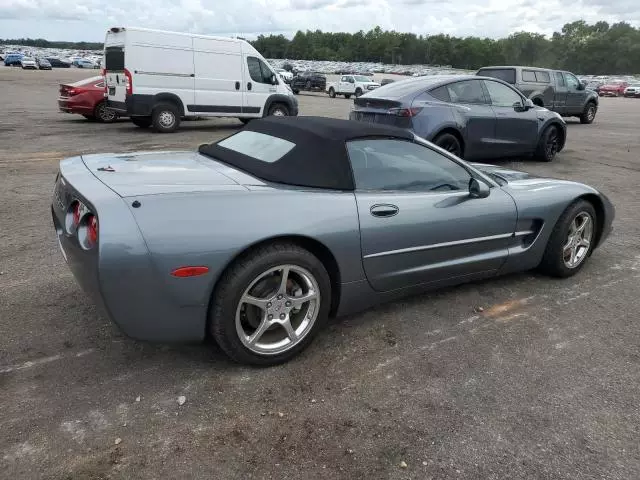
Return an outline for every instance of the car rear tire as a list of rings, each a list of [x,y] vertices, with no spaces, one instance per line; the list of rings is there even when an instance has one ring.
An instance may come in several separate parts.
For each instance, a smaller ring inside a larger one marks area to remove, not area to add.
[[[172,133],[176,131],[180,124],[180,117],[177,106],[167,103],[157,105],[154,109],[151,117],[154,130],[160,133]]]
[[[560,135],[558,129],[555,125],[549,125],[543,132],[539,140],[537,148],[534,156],[538,161],[549,162],[553,161],[559,150],[560,142]]]
[[[152,122],[152,121],[151,117],[141,117],[135,116],[137,117],[131,117],[131,122],[135,125],[141,128],[147,128],[151,126]]]
[[[246,125],[247,124],[253,119],[251,118],[239,118],[239,119],[242,123]]]
[[[580,117],[580,122],[583,124],[591,124],[594,120],[597,112],[597,108],[594,102],[588,102],[583,113]]]
[[[327,320],[331,301],[331,284],[329,276],[322,262],[308,251],[292,243],[273,243],[249,251],[234,262],[222,276],[214,292],[210,314],[210,332],[222,350],[231,358],[240,363],[264,366],[275,365],[285,362],[297,355],[308,346]]]
[[[108,109],[105,101],[102,101],[95,107],[94,112],[95,118],[102,123],[110,123],[114,122],[117,118],[117,114],[112,110]]]
[[[597,217],[593,205],[588,201],[580,199],[568,207],[559,218],[555,225],[548,242],[541,262],[538,268],[542,273],[555,277],[564,278],[574,275],[580,271],[593,251],[597,232]]]
[[[279,103],[275,103],[277,104],[274,104],[270,107],[268,112],[268,116],[289,116],[290,114],[289,110],[286,105]]]
[[[334,88],[330,88],[329,90],[329,94],[330,98],[334,98],[336,97],[336,93]]]
[[[434,144],[455,155],[461,159],[463,154],[463,149],[461,144],[458,138],[454,135],[450,133],[442,133],[435,138],[433,142]]]

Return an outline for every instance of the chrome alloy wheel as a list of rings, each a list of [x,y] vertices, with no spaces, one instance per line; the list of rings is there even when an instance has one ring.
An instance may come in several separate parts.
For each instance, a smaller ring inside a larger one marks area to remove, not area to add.
[[[287,116],[283,109],[281,108],[277,108],[273,111],[272,115],[275,116]]]
[[[592,105],[591,104],[588,108],[587,113],[587,118],[589,121],[593,121],[595,117],[596,113],[596,107]]]
[[[280,265],[264,272],[252,281],[242,294],[236,312],[236,331],[243,345],[254,353],[262,355],[273,355],[285,352],[301,342],[312,329],[320,309],[320,291],[317,281],[309,271],[299,266],[291,265]]]
[[[589,251],[593,236],[594,229],[592,216],[585,212],[580,212],[571,223],[565,245],[563,247],[563,260],[566,267],[573,269],[579,266],[585,259]]]

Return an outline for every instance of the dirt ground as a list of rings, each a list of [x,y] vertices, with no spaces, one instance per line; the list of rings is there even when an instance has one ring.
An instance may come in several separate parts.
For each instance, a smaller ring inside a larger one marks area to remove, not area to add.
[[[445,290],[386,305],[356,316],[334,320],[303,355],[286,365],[265,370],[234,365],[213,345],[160,346],[134,342],[98,315],[71,275],[56,244],[50,216],[50,196],[59,159],[78,153],[154,149],[193,149],[200,143],[226,136],[241,124],[235,120],[187,121],[177,134],[161,135],[139,129],[124,121],[105,126],[56,111],[57,83],[91,75],[75,69],[45,72],[0,68],[0,473],[8,479],[238,479],[261,478],[284,479],[640,479],[640,241],[640,99],[604,98],[593,126],[570,121],[567,147],[551,165],[526,160],[498,162],[531,172],[586,182],[606,192],[618,208],[613,234],[578,276],[560,281],[526,273]],[[299,95],[301,114],[346,117],[353,101],[317,94]]]

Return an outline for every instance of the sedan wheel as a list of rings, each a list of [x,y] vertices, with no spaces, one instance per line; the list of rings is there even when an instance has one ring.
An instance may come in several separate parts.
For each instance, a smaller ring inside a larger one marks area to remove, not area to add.
[[[583,200],[578,200],[568,207],[556,223],[549,239],[539,269],[549,275],[559,277],[568,277],[577,273],[585,264],[594,247],[598,225],[595,209],[590,202]]]
[[[546,128],[539,139],[537,148],[535,154],[535,158],[545,162],[549,162],[553,160],[557,154],[560,148],[560,135],[558,129],[555,125],[551,125]]]
[[[95,116],[100,122],[105,123],[111,123],[115,121],[117,117],[116,113],[112,110],[108,109],[105,102],[101,102],[96,108],[95,112]]]
[[[331,283],[327,272],[322,263],[311,253],[293,244],[274,243],[250,252],[233,264],[223,276],[215,293],[211,311],[211,333],[219,345],[230,357],[239,362],[260,365],[274,365],[288,360],[306,348],[328,316],[331,296]]]
[[[460,158],[462,158],[462,147],[459,140],[453,135],[449,133],[444,133],[435,138],[433,143],[447,151],[455,155]]]

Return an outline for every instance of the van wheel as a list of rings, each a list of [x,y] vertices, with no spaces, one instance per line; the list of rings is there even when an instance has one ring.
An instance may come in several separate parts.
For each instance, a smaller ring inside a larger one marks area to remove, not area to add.
[[[178,129],[180,122],[180,118],[177,107],[171,104],[160,104],[154,108],[151,119],[154,130],[160,133],[170,133],[174,132]]]
[[[288,108],[284,105],[279,103],[276,103],[270,107],[268,114],[268,116],[289,116],[289,112]]]
[[[152,122],[151,117],[131,117],[131,122],[135,125],[141,128],[146,128],[150,127]]]
[[[330,98],[334,98],[336,97],[336,93],[334,88],[330,88],[329,90],[329,94]]]

